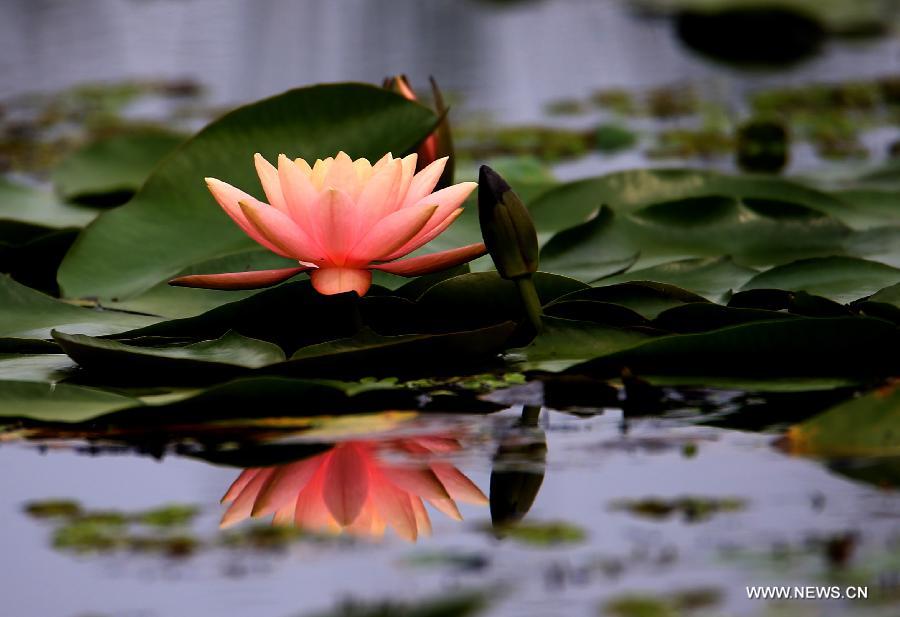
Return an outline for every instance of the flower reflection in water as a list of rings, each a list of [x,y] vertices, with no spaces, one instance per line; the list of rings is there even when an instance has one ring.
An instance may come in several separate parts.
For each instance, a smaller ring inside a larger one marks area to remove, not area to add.
[[[231,504],[221,520],[222,528],[252,517],[262,517],[274,513],[273,524],[293,525],[306,531],[381,537],[389,524],[401,538],[412,541],[431,532],[431,522],[423,502],[428,501],[435,509],[456,520],[462,519],[456,502],[486,505],[488,500],[479,488],[453,465],[432,459],[460,450],[461,446],[457,440],[444,437],[413,437],[379,441],[347,441],[339,443],[326,452],[306,459],[282,465],[247,469],[235,480],[221,501]],[[386,456],[398,454],[425,459],[418,465],[386,461]]]

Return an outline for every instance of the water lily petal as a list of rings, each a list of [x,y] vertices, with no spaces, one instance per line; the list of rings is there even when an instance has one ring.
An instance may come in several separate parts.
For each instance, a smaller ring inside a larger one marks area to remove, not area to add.
[[[257,495],[266,481],[273,472],[274,468],[265,468],[260,470],[240,493],[223,516],[220,522],[220,527],[225,528],[234,525],[250,516]]]
[[[334,188],[342,191],[354,199],[358,196],[361,186],[359,179],[353,164],[353,161],[345,152],[341,151],[336,156],[333,163],[329,166],[326,172],[323,183],[324,188]]]
[[[415,541],[417,537],[417,529],[415,513],[408,494],[395,486],[381,474],[372,474],[371,479],[371,495],[373,502],[380,512],[401,538],[410,541]]]
[[[371,285],[372,279],[372,274],[369,270],[348,268],[328,267],[313,270],[310,275],[313,287],[320,293],[324,295],[332,295],[351,291],[355,291],[360,297],[366,293]]]
[[[268,206],[241,190],[214,178],[206,178],[207,186],[216,200],[225,211],[243,231],[255,241],[275,253],[287,257],[291,256],[264,237],[247,219],[239,205],[241,201],[261,206]]]
[[[383,258],[382,261],[389,261],[408,254],[417,250],[430,242],[445,231],[463,212],[463,208],[459,208],[438,225],[426,233],[424,229],[420,232],[404,245],[389,255]]]
[[[300,528],[315,531],[325,531],[336,533],[340,531],[340,527],[331,515],[329,510],[323,498],[323,490],[327,475],[327,459],[317,470],[304,489],[298,494],[295,506],[295,525]],[[331,452],[325,455],[326,459],[330,458]]]
[[[304,161],[300,164],[281,154],[278,158],[278,178],[290,218],[310,235],[314,234],[311,224],[311,212],[319,200],[319,192],[310,180],[310,168]]]
[[[356,201],[356,206],[359,223],[359,232],[364,235],[379,221],[396,209],[397,193],[402,173],[402,165],[400,161],[393,161],[384,165],[376,172],[372,174]]]
[[[278,174],[278,170],[260,154],[256,153],[254,156],[255,167],[265,194],[269,204],[288,215],[290,214],[282,190]]]
[[[281,509],[290,504],[290,511],[294,509],[297,496],[307,485],[323,461],[322,455],[276,467],[260,491],[254,503],[251,515],[256,518]]]
[[[261,468],[248,468],[241,473],[231,485],[223,497],[221,498],[220,503],[227,503],[235,500],[238,496],[254,478],[254,477],[264,469]]]
[[[450,497],[437,475],[430,468],[398,467],[382,467],[382,473],[401,489],[414,495],[430,499],[446,499]]]
[[[348,194],[339,189],[331,188],[323,192],[314,213],[314,221],[315,235],[319,244],[325,251],[331,264],[338,266],[344,265],[347,256],[358,240],[357,220],[355,204]]]
[[[488,499],[480,489],[465,475],[452,465],[445,463],[435,463],[430,466],[443,485],[452,499],[476,505],[484,505],[488,504]]]
[[[402,174],[393,210],[400,209],[404,203],[412,181],[415,175],[416,167],[418,156],[415,152],[401,159]]]
[[[230,290],[245,290],[269,287],[289,279],[294,276],[311,268],[307,265],[295,268],[290,268],[243,272],[212,274],[186,275],[169,280],[168,285],[176,286],[209,289]]]
[[[432,193],[440,178],[447,164],[449,157],[443,157],[434,161],[419,172],[413,178],[408,191],[404,199],[403,207],[413,205]]]
[[[371,455],[352,442],[335,446],[328,466],[327,477],[323,489],[323,498],[333,518],[342,526],[350,525],[359,515],[368,497],[369,485],[369,477],[367,457]]]
[[[239,205],[246,218],[256,231],[272,244],[294,259],[317,264],[326,263],[326,257],[315,252],[316,248],[309,235],[283,213],[265,204],[257,205],[242,201]]]
[[[447,269],[470,261],[486,254],[487,250],[483,243],[477,243],[471,245],[410,258],[397,260],[389,263],[373,265],[369,267],[405,277],[412,277]]]
[[[410,501],[414,513],[418,535],[430,536],[432,532],[432,528],[430,518],[421,498],[411,496]]]
[[[351,264],[364,265],[388,255],[417,235],[420,231],[429,221],[438,207],[432,206],[415,207],[398,210],[378,221],[375,225],[360,241],[348,255],[347,262]]]

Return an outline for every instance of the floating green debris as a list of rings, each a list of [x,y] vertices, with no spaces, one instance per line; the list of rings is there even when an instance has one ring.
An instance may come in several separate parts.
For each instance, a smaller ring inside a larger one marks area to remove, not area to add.
[[[637,135],[627,128],[616,124],[602,124],[596,128],[596,149],[605,153],[616,153],[633,147],[637,142]]]
[[[499,527],[487,528],[494,535],[501,538],[508,538],[529,545],[537,547],[550,547],[567,544],[576,544],[584,542],[587,538],[587,534],[585,530],[573,524],[561,521],[538,522],[527,521]]]
[[[394,601],[387,601],[369,604],[363,604],[352,601],[346,602],[335,609],[326,613],[321,613],[309,617],[467,617],[480,613],[488,606],[488,599],[487,594],[480,592],[460,592],[454,595],[436,598],[427,599],[414,604]]]
[[[719,513],[737,512],[743,510],[746,506],[746,502],[738,498],[708,498],[692,496],[688,496],[675,499],[649,498],[638,500],[623,500],[612,504],[612,509],[626,511],[639,517],[657,520],[664,520],[679,514],[685,522],[695,523],[704,521]]]
[[[679,591],[665,596],[629,594],[618,596],[605,603],[603,607],[603,613],[612,617],[679,617],[691,612],[711,608],[719,604],[722,599],[722,592],[715,588],[697,588]]]
[[[82,512],[82,507],[77,501],[66,499],[50,499],[46,500],[27,502],[23,509],[27,514],[33,518],[42,519],[65,519],[78,517]]]
[[[172,504],[140,513],[135,516],[135,520],[145,525],[164,528],[188,525],[193,522],[200,512],[198,507],[190,505]]]

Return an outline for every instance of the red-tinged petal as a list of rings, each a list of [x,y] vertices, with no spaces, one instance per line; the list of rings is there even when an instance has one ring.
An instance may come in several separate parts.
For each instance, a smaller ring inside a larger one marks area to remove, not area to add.
[[[437,209],[436,205],[420,207],[407,208],[396,211],[377,222],[374,226],[360,241],[349,254],[347,260],[348,264],[361,265],[366,265],[375,260],[381,259],[390,254],[416,236],[429,221]]]
[[[340,532],[340,527],[331,515],[323,497],[323,490],[326,479],[327,465],[323,464],[319,468],[305,488],[299,493],[295,506],[295,525],[302,529],[318,531]],[[331,457],[331,451],[324,456]]]
[[[331,267],[314,269],[310,274],[312,285],[322,295],[332,295],[346,292],[354,291],[361,297],[367,292],[371,285],[372,279],[372,274],[369,270]]]
[[[439,224],[453,212],[460,208],[468,197],[477,186],[476,182],[464,182],[440,190],[424,197],[416,204],[438,204],[438,209],[432,219],[423,231],[423,234],[428,232]]]
[[[399,488],[413,495],[429,499],[448,499],[450,496],[437,476],[431,469],[425,468],[397,467],[385,467],[381,469],[385,476]]]
[[[488,499],[480,489],[467,477],[454,466],[446,463],[437,463],[430,466],[443,485],[452,499],[476,505],[484,505],[488,504]]]
[[[295,259],[318,264],[325,263],[325,256],[317,253],[314,245],[307,234],[287,216],[274,208],[264,204],[260,205],[244,202],[240,202],[241,209],[248,221],[260,235]]]
[[[395,486],[386,478],[382,475],[373,474],[370,478],[372,485],[370,494],[374,504],[385,519],[394,529],[401,538],[410,541],[415,541],[417,537],[416,517],[408,494]]]
[[[209,289],[228,290],[243,290],[264,288],[272,286],[289,279],[302,272],[310,270],[311,266],[301,266],[303,267],[244,272],[212,274],[188,275],[175,278],[169,281],[169,285],[176,286]]]
[[[309,166],[304,162],[305,169],[301,167],[300,163],[293,161],[283,154],[278,156],[278,178],[290,218],[308,234],[314,236],[311,220],[311,213],[319,198],[319,192],[313,185],[310,178]]]
[[[262,469],[260,468],[250,468],[243,471],[235,480],[221,499],[219,503],[227,503],[233,501],[247,486],[252,480]]]
[[[449,498],[443,499],[428,499],[429,503],[436,509],[453,520],[463,520],[463,518],[457,507],[455,502]]]
[[[437,226],[426,233],[424,229],[406,244],[385,258],[384,261],[389,261],[408,254],[422,247],[430,242],[445,231],[463,212],[463,208],[459,208],[448,216]]]
[[[320,246],[326,251],[331,264],[338,266],[344,265],[347,256],[358,240],[358,229],[357,213],[354,202],[344,191],[331,188],[322,193],[319,203],[313,214],[315,234]]]
[[[394,209],[400,209],[404,204],[412,181],[415,175],[418,156],[416,153],[405,156],[401,161],[402,174],[398,189],[397,198]]]
[[[273,472],[275,468],[264,468],[257,473],[248,484],[240,493],[223,516],[220,523],[220,528],[225,528],[233,525],[247,518],[251,515],[252,510],[256,497],[268,478]]]
[[[384,165],[372,175],[361,192],[356,202],[356,206],[359,222],[359,233],[366,234],[376,223],[396,209],[397,199],[397,193],[402,173],[402,166],[400,161],[394,161]]]
[[[399,260],[384,264],[371,265],[370,268],[379,270],[405,277],[413,277],[450,268],[468,262],[485,254],[487,250],[483,242],[471,245],[425,255]]]
[[[323,461],[323,457],[321,455],[284,465],[278,466],[261,489],[255,501],[252,511],[252,517],[259,517],[281,509],[289,504],[292,512],[298,495],[309,482]]]
[[[266,197],[271,205],[284,213],[289,215],[289,211],[282,190],[277,169],[260,154],[256,152],[254,159],[256,170]]]
[[[285,251],[275,245],[257,231],[253,225],[249,222],[238,204],[242,201],[260,206],[266,205],[243,191],[226,183],[213,178],[206,178],[207,186],[215,199],[225,211],[243,231],[255,241],[273,252],[286,257],[291,257]]]
[[[430,518],[421,498],[415,497],[411,497],[411,503],[416,521],[417,531],[419,535],[431,536],[432,528]]]
[[[404,200],[404,207],[417,203],[432,193],[440,178],[448,161],[448,157],[443,157],[432,162],[414,176]]]
[[[327,471],[327,477],[323,489],[323,498],[333,518],[342,526],[348,526],[358,517],[368,497],[369,485],[369,472],[365,453],[354,443],[345,443],[335,447]]]

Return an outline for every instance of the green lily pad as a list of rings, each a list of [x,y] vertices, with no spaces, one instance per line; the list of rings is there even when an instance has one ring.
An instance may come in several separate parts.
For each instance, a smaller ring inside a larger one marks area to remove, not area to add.
[[[855,229],[865,229],[895,223],[900,217],[900,201],[900,192],[895,191],[872,189],[850,189],[837,191],[831,194],[847,204],[847,210],[840,215],[841,220]]]
[[[77,236],[77,229],[63,229],[40,233],[21,243],[11,243],[0,241],[0,273],[8,274],[15,280],[27,286],[55,296],[59,292],[56,277],[58,267]]]
[[[766,289],[801,291],[831,299],[837,302],[846,303],[871,295],[883,288],[900,282],[900,269],[880,263],[852,257],[835,256],[800,260],[770,269],[755,276],[743,286],[741,290]]]
[[[653,319],[662,312],[668,309],[688,303],[710,303],[707,299],[702,296],[670,284],[638,280],[636,281],[605,285],[577,291],[558,298],[554,303],[578,300],[586,300],[610,303],[626,307],[638,313],[648,319]]]
[[[123,203],[137,191],[160,160],[184,140],[184,136],[153,130],[116,135],[89,144],[72,153],[58,164],[52,174],[52,180],[59,195],[68,201],[114,205]]]
[[[710,257],[679,260],[628,272],[602,280],[598,285],[606,286],[631,281],[650,281],[672,285],[695,293],[707,299],[715,301],[721,299],[728,291],[738,288],[755,275],[758,271],[738,264],[728,257]]]
[[[813,418],[791,428],[787,437],[790,450],[795,453],[823,456],[853,457],[874,456],[900,456],[900,385],[895,383],[838,405]]]
[[[638,260],[639,252],[613,232],[614,213],[609,207],[603,207],[588,221],[555,234],[541,249],[540,262],[543,270],[588,282],[621,273],[631,267]]]
[[[94,310],[67,304],[19,284],[7,276],[0,275],[0,305],[3,309],[0,313],[0,336],[15,336],[25,338],[48,338],[51,329],[62,327],[69,333],[82,333],[96,335],[118,332],[150,324],[157,320],[153,318],[110,311]]]
[[[621,350],[637,346],[651,338],[647,334],[593,323],[545,316],[543,320],[543,330],[527,347],[510,350],[507,355],[507,360],[515,363],[523,370],[561,371],[586,359],[613,354]]]
[[[19,244],[54,229],[77,228],[85,226],[95,218],[98,211],[94,209],[65,203],[51,192],[30,186],[13,182],[0,176],[0,240],[12,244]]]
[[[652,323],[654,327],[671,332],[682,333],[704,332],[752,322],[790,319],[798,317],[792,314],[778,311],[749,308],[728,307],[711,303],[692,303],[673,307],[659,313]]]
[[[0,380],[15,381],[31,381],[55,383],[67,377],[69,373],[76,365],[69,357],[62,354],[0,354]]]
[[[434,126],[436,119],[431,111],[398,95],[379,88],[358,84],[337,84],[301,88],[237,109],[212,123],[166,158],[128,204],[104,214],[79,238],[60,268],[59,279],[63,291],[68,297],[129,298],[137,295],[196,263],[248,249],[255,244],[224,214],[205,188],[203,177],[213,176],[261,196],[252,158],[256,151],[272,160],[281,152],[310,159],[328,157],[342,150],[355,157],[379,158],[388,151],[400,154],[414,147]]]
[[[896,374],[900,369],[900,359],[895,352],[900,340],[900,328],[881,320],[859,317],[813,318],[799,318],[753,322],[702,333],[662,336],[572,367],[569,372],[609,376],[618,375],[623,367],[628,367],[637,375],[694,375],[760,377],[812,376],[875,377]]]
[[[472,330],[431,334],[411,334],[395,336],[383,336],[367,328],[348,338],[305,347],[295,352],[287,362],[269,367],[265,371],[297,375],[335,375],[380,376],[439,369],[456,366],[465,361],[468,369],[479,361],[490,361],[500,353],[515,330],[516,324],[510,321]]]
[[[84,368],[106,377],[124,378],[134,383],[148,381],[159,383],[176,381],[182,382],[213,377],[231,376],[252,368],[257,368],[283,361],[285,357],[284,352],[276,344],[245,337],[231,331],[217,339],[182,345],[173,345],[162,347],[145,347],[113,340],[80,335],[71,335],[53,331],[53,337],[68,355]]]
[[[497,272],[481,272],[462,275],[445,280],[431,287],[417,299],[418,308],[426,314],[434,315],[436,320],[450,323],[463,327],[477,327],[487,324],[520,319],[524,316],[521,301],[514,282],[503,279]],[[541,303],[545,305],[562,296],[589,287],[585,283],[571,278],[544,272],[537,272],[532,276]]]
[[[561,185],[543,193],[528,205],[539,231],[559,231],[585,221],[597,208],[606,203],[618,213],[632,213],[646,206],[664,202],[706,196],[727,196],[795,203],[824,213],[838,215],[846,208],[841,201],[829,195],[793,182],[774,177],[749,175],[733,176],[707,171],[691,169],[644,169],[625,171]]]
[[[0,417],[13,418],[23,418],[52,422],[80,422],[119,409],[142,404],[139,400],[119,394],[91,388],[65,384],[48,384],[29,381],[0,381]]]

